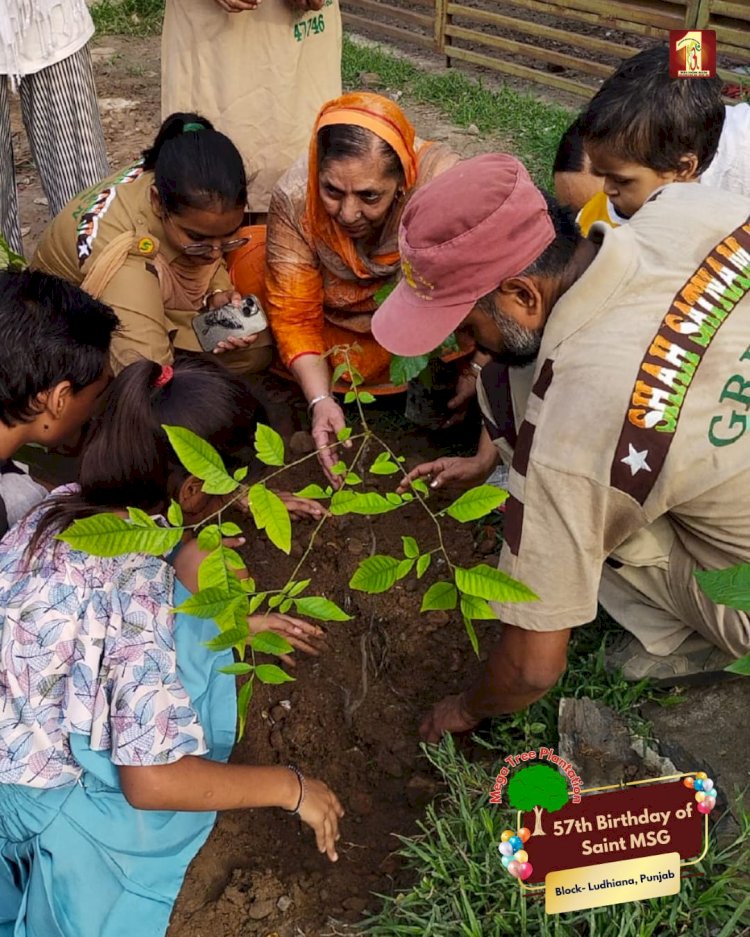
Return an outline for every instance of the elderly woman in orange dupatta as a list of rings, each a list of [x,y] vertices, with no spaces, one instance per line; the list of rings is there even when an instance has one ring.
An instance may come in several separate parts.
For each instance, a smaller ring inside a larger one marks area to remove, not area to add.
[[[325,104],[317,118],[308,153],[285,174],[273,191],[269,213],[266,252],[267,309],[281,359],[302,387],[312,413],[312,434],[328,475],[336,457],[324,447],[336,442],[336,433],[345,425],[343,411],[331,393],[332,371],[345,360],[342,352],[327,353],[338,346],[351,346],[350,359],[370,387],[388,389],[390,354],[373,339],[370,328],[377,290],[394,280],[399,270],[398,227],[403,207],[413,191],[459,161],[445,145],[418,140],[411,124],[397,105],[383,96],[365,92],[347,94]]]
[[[230,139],[214,130],[209,122],[196,114],[174,114],[164,122],[152,147],[143,154],[143,158],[77,196],[49,223],[32,262],[32,267],[67,280],[113,308],[122,328],[113,338],[111,357],[115,373],[139,357],[169,365],[176,351],[203,354],[191,324],[198,311],[242,300],[229,278],[223,255],[243,246],[248,239],[240,235],[247,194],[246,178],[241,156]],[[229,338],[212,349],[222,364],[236,373],[254,373],[269,366],[272,340],[268,330],[256,336]]]

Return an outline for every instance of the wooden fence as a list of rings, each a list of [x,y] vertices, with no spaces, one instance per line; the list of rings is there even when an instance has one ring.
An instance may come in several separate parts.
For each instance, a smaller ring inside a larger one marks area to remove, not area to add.
[[[487,68],[588,98],[594,89],[622,60],[634,54],[650,40],[665,39],[669,30],[691,28],[716,30],[720,64],[719,73],[726,81],[750,87],[750,74],[740,75],[729,67],[750,65],[750,0],[554,0],[359,0],[341,0],[344,22],[355,31],[442,54],[448,65],[460,63]]]

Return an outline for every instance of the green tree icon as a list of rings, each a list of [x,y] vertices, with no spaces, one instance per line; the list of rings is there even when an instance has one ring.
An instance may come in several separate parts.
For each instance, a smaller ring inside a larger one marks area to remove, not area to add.
[[[552,767],[544,765],[530,765],[513,774],[508,786],[508,801],[511,807],[524,812],[534,810],[536,821],[532,836],[546,835],[542,827],[541,816],[543,808],[550,812],[560,810],[569,800],[568,786],[565,777]]]

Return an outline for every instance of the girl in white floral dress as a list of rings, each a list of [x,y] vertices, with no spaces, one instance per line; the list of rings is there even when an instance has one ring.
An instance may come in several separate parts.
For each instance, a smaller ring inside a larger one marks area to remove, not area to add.
[[[213,444],[228,462],[252,431],[253,404],[241,383],[210,361],[176,361],[174,368],[143,361],[126,368],[110,387],[104,412],[96,422],[82,460],[79,485],[59,489],[5,536],[0,549],[0,937],[161,937],[186,869],[209,833],[218,810],[275,805],[296,812],[315,832],[319,850],[334,860],[341,806],[324,782],[303,777],[297,769],[226,764],[234,737],[236,714],[234,679],[217,671],[231,661],[231,652],[213,653],[203,644],[217,633],[215,623],[172,613],[188,593],[178,577],[188,577],[192,564],[135,554],[112,558],[91,557],[53,538],[73,520],[104,511],[126,514],[126,507],[138,507],[152,515],[165,512],[171,498],[181,503],[187,525],[197,523],[222,503],[177,464],[161,425],[185,426]],[[262,622],[305,649],[320,633],[313,625],[282,616]]]

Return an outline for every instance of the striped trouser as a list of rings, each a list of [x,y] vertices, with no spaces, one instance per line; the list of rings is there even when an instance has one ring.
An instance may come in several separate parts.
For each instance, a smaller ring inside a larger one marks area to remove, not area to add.
[[[87,45],[60,62],[20,79],[19,87],[23,122],[29,139],[31,154],[39,173],[51,214],[55,215],[77,194],[109,174],[104,136],[99,114],[91,60]],[[0,76],[0,230],[13,249],[22,254],[22,248],[10,123],[9,90],[10,81],[7,76]]]

